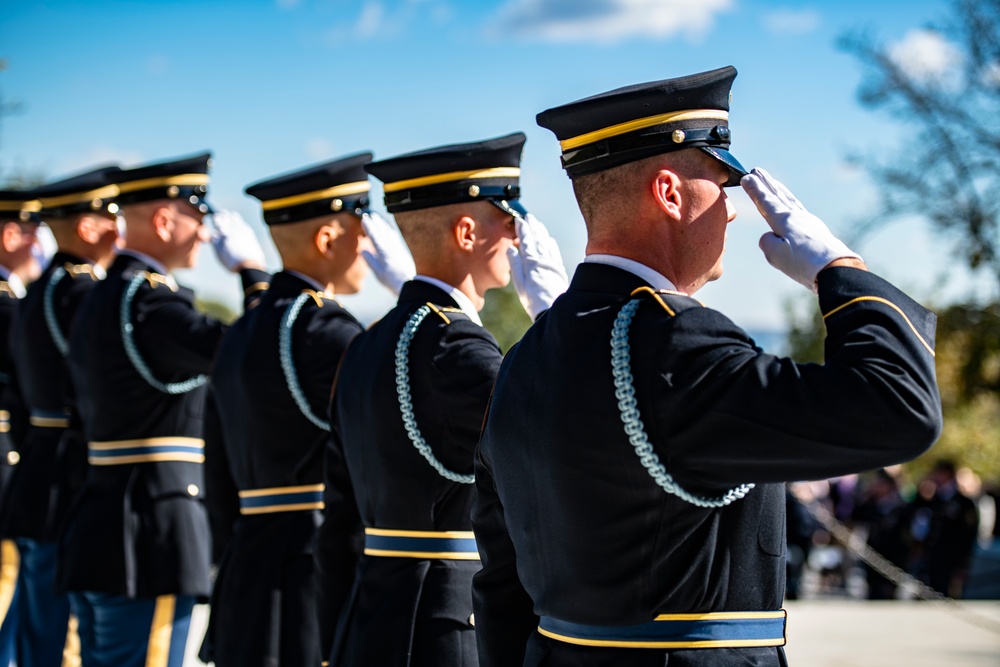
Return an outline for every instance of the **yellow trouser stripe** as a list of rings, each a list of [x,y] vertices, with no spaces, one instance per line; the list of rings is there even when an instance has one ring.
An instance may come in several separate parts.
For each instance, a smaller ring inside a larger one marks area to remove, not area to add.
[[[4,620],[11,605],[16,587],[19,564],[19,553],[13,540],[1,540],[0,545],[0,624]]]
[[[157,596],[150,632],[145,667],[167,667],[172,634],[176,599],[173,595]]]

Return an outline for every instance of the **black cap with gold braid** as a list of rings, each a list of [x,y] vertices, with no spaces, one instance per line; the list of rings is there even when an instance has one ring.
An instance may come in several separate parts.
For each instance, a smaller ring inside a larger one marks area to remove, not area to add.
[[[728,122],[732,83],[738,73],[733,66],[698,74],[624,87],[544,111],[535,117],[539,125],[552,131],[560,141],[563,166],[571,178],[597,172],[656,155],[688,148],[699,148],[724,164],[732,174],[725,186],[734,186],[748,172],[728,150],[731,140]]]
[[[33,190],[0,190],[0,223],[15,221],[23,223],[37,223],[42,220],[38,215],[41,206]]]
[[[519,196],[520,157],[525,139],[523,132],[478,142],[443,146],[407,154],[368,164],[366,170],[384,182],[385,204],[390,214],[469,201],[488,201],[506,210],[511,208],[520,213]]]
[[[41,205],[40,216],[44,219],[53,219],[64,218],[82,213],[98,213],[113,216],[118,213],[117,197],[119,192],[117,182],[122,170],[117,165],[109,165],[45,184],[35,191]]]
[[[359,216],[368,206],[370,185],[364,165],[372,160],[372,153],[362,153],[309,167],[255,183],[246,187],[245,194],[260,199],[265,223],[272,226],[297,222],[341,212],[348,212]]]
[[[206,199],[209,181],[208,173],[211,166],[211,154],[206,152],[198,155],[141,166],[123,171],[120,178],[118,202],[120,206],[164,199],[184,201],[203,213],[214,213]]]

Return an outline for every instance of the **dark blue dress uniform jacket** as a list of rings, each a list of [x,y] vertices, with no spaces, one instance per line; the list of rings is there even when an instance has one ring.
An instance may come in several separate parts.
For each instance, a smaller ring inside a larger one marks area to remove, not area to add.
[[[21,304],[11,337],[11,347],[21,393],[27,409],[43,418],[38,425],[29,425],[19,452],[21,457],[11,481],[10,501],[5,508],[3,526],[6,535],[50,542],[55,540],[72,500],[81,487],[86,476],[87,450],[79,420],[75,413],[75,399],[66,359],[58,348],[46,316],[49,307],[59,336],[67,342],[80,304],[97,284],[98,278],[92,266],[84,259],[59,251],[38,280],[30,286]],[[49,296],[47,292],[57,269],[62,273]],[[59,414],[65,415],[65,426],[58,426]]]
[[[416,423],[437,459],[450,471],[468,476],[473,470],[473,456],[489,393],[502,357],[496,341],[489,332],[458,311],[452,297],[434,285],[417,280],[404,284],[397,306],[356,339],[344,355],[331,406],[333,436],[328,457],[328,491],[346,485],[366,528],[425,531],[471,531],[469,514],[475,486],[444,479],[415,448],[405,432],[396,389],[395,349],[406,322],[417,309],[428,303],[450,311],[427,316],[413,338],[409,358],[409,376]],[[471,624],[471,577],[479,567],[479,561],[437,560],[362,555],[355,584],[343,610],[332,655],[331,665],[475,665],[476,652]],[[328,504],[326,522],[321,528],[321,559],[326,573],[337,581],[349,561],[341,556],[345,534],[351,525],[351,515]],[[341,460],[345,460],[350,480],[337,480]]]
[[[364,327],[335,301],[316,292],[309,283],[290,273],[278,272],[260,303],[235,323],[223,341],[212,376],[206,420],[206,497],[215,539],[214,550],[221,563],[213,594],[209,641],[216,665],[319,665],[326,655],[320,641],[319,604],[312,543],[323,512],[318,509],[239,515],[238,491],[314,486],[323,483],[323,456],[330,433],[309,420],[295,403],[279,357],[279,332],[285,312],[304,291],[311,294],[292,325],[291,353],[298,382],[312,414],[325,422],[332,382],[344,348]]]
[[[203,463],[195,461],[165,460],[89,466],[86,482],[60,540],[59,583],[68,590],[101,592],[128,597],[151,597],[167,594],[205,596],[209,593],[210,540],[207,513],[203,503]],[[70,342],[70,368],[87,443],[99,443],[183,437],[196,448],[202,439],[205,386],[173,396],[155,389],[142,378],[127,356],[123,344],[120,309],[123,293],[137,271],[153,274],[156,270],[131,254],[122,253],[80,309]],[[158,382],[179,382],[209,372],[226,326],[195,311],[191,290],[171,287],[154,277],[140,286],[132,305],[134,340],[143,359]],[[245,286],[268,279],[263,272],[248,270],[240,274]]]
[[[18,448],[23,438],[28,425],[28,415],[23,403],[16,378],[9,342],[9,335],[15,319],[19,300],[6,280],[0,280],[0,507],[6,506],[11,477],[19,460]]]
[[[645,282],[628,272],[605,265],[581,264],[569,289],[508,354],[500,371],[481,440],[476,469],[478,498],[472,517],[484,565],[474,584],[479,652],[485,665],[784,665],[782,648],[672,650],[593,648],[555,641],[536,632],[539,614],[586,625],[616,626],[646,623],[663,613],[779,610],[784,594],[785,542],[783,482],[843,475],[900,462],[917,456],[935,441],[942,423],[932,350],[936,317],[874,274],[851,268],[829,268],[819,276],[819,304],[827,319],[826,363],[801,365],[763,353],[741,329],[721,314],[685,296],[661,295],[673,314],[649,295],[643,296],[630,329],[631,367],[639,410],[650,442],[666,469],[683,488],[702,496],[717,496],[745,482],[758,485],[744,497],[721,509],[702,509],[665,492],[644,468],[624,431],[611,371],[611,330],[619,310]]]

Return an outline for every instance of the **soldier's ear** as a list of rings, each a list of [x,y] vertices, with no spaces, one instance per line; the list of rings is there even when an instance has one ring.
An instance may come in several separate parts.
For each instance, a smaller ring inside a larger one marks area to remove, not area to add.
[[[667,169],[661,169],[654,176],[650,183],[653,199],[657,207],[673,220],[680,220],[683,202],[680,192],[680,177],[674,172]]]
[[[78,220],[76,226],[76,235],[87,244],[96,244],[100,239],[100,234],[97,228],[97,221],[92,215],[83,215]]]
[[[162,242],[168,242],[171,238],[174,226],[172,214],[171,210],[165,206],[157,207],[150,218],[156,235]]]
[[[467,215],[463,215],[456,219],[452,231],[454,239],[459,249],[463,251],[470,252],[474,249],[476,238],[476,229],[477,223],[475,219]]]
[[[14,222],[5,222],[0,231],[0,242],[4,251],[9,253],[18,250],[20,243],[21,229],[18,223]]]
[[[333,244],[335,240],[341,233],[333,223],[329,223],[321,226],[315,233],[313,237],[313,242],[317,250],[324,256],[331,254],[333,249]]]

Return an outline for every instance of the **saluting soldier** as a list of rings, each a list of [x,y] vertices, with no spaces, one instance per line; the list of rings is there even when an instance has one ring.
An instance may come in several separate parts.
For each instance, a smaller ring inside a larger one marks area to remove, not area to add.
[[[116,177],[122,170],[110,165],[47,184],[36,191],[41,203],[40,215],[52,231],[59,251],[21,302],[11,337],[11,349],[23,400],[30,416],[29,426],[19,449],[20,459],[11,481],[10,495],[3,511],[3,534],[16,538],[21,558],[19,578],[19,624],[17,658],[19,667],[62,665],[70,613],[68,594],[56,591],[55,580],[57,549],[56,538],[72,499],[79,490],[86,475],[86,446],[75,410],[72,386],[66,361],[69,335],[80,303],[103,276],[112,259],[118,242]]]
[[[10,478],[20,459],[18,448],[28,425],[28,415],[22,401],[17,383],[9,346],[9,335],[19,300],[26,295],[25,280],[37,274],[37,259],[32,253],[37,244],[40,205],[32,191],[22,190],[0,190],[0,458],[0,509],[5,505]],[[15,642],[18,633],[17,590],[19,555],[14,540],[4,539],[0,543],[0,665],[6,666],[14,660]]]
[[[323,509],[323,455],[330,430],[327,414],[330,389],[342,352],[364,327],[335,300],[337,295],[358,293],[366,274],[366,226],[378,240],[372,246],[380,251],[377,276],[395,293],[413,273],[413,263],[398,233],[387,226],[368,225],[369,179],[363,167],[373,156],[364,152],[256,183],[247,187],[245,192],[261,201],[263,216],[284,265],[257,306],[234,324],[222,343],[211,379],[206,429],[206,498],[213,523],[216,556],[225,548],[212,596],[211,619],[206,646],[217,667],[321,665],[330,646],[321,642],[320,592],[314,565],[313,542]]]
[[[518,292],[529,304],[529,315],[538,316],[567,285],[558,248],[539,221],[529,217],[519,202],[520,158],[525,137],[518,133],[485,141],[439,147],[368,164],[367,171],[383,181],[387,211],[393,214],[416,263],[417,277],[403,286],[397,306],[349,346],[337,376],[331,407],[332,440],[327,460],[327,492],[338,501],[352,499],[364,525],[365,543],[354,586],[343,607],[330,662],[334,665],[476,665],[470,579],[480,564],[468,517],[473,495],[473,453],[491,387],[502,356],[497,343],[478,318],[486,290],[506,286],[512,276],[511,251]],[[328,502],[320,539],[325,549],[344,544],[352,524],[348,504]],[[332,550],[322,555],[327,573],[342,573],[352,564],[345,557],[338,560]],[[522,254],[515,254],[520,229]],[[345,462],[349,478],[339,475]]]
[[[69,591],[77,614],[84,665],[181,665],[192,605],[209,594],[210,528],[202,498],[204,454],[202,432],[207,375],[226,326],[195,311],[191,291],[177,286],[170,272],[193,266],[199,246],[210,237],[202,218],[212,212],[205,199],[208,185],[209,154],[127,169],[120,174],[118,203],[126,219],[125,247],[80,309],[70,339],[69,364],[87,444],[89,471],[79,502],[74,505],[60,543],[59,580]],[[239,272],[245,287],[267,282],[262,251],[251,230],[233,213],[218,224],[213,242],[220,260],[230,271]]]
[[[537,122],[555,133],[588,230],[587,260],[577,268],[569,289],[508,354],[499,372],[476,463],[477,499],[472,518],[484,565],[473,584],[480,654],[484,665],[784,665],[784,481],[833,477],[915,458],[935,440],[942,424],[933,355],[935,316],[867,270],[864,263],[781,185],[761,170],[748,174],[729,151],[728,102],[736,69],[728,68],[619,89],[542,112]],[[764,255],[781,271],[817,292],[827,328],[826,365],[801,365],[766,354],[730,319],[690,297],[706,282],[720,277],[727,224],[736,216],[723,188],[742,183],[772,230],[760,239]]]

